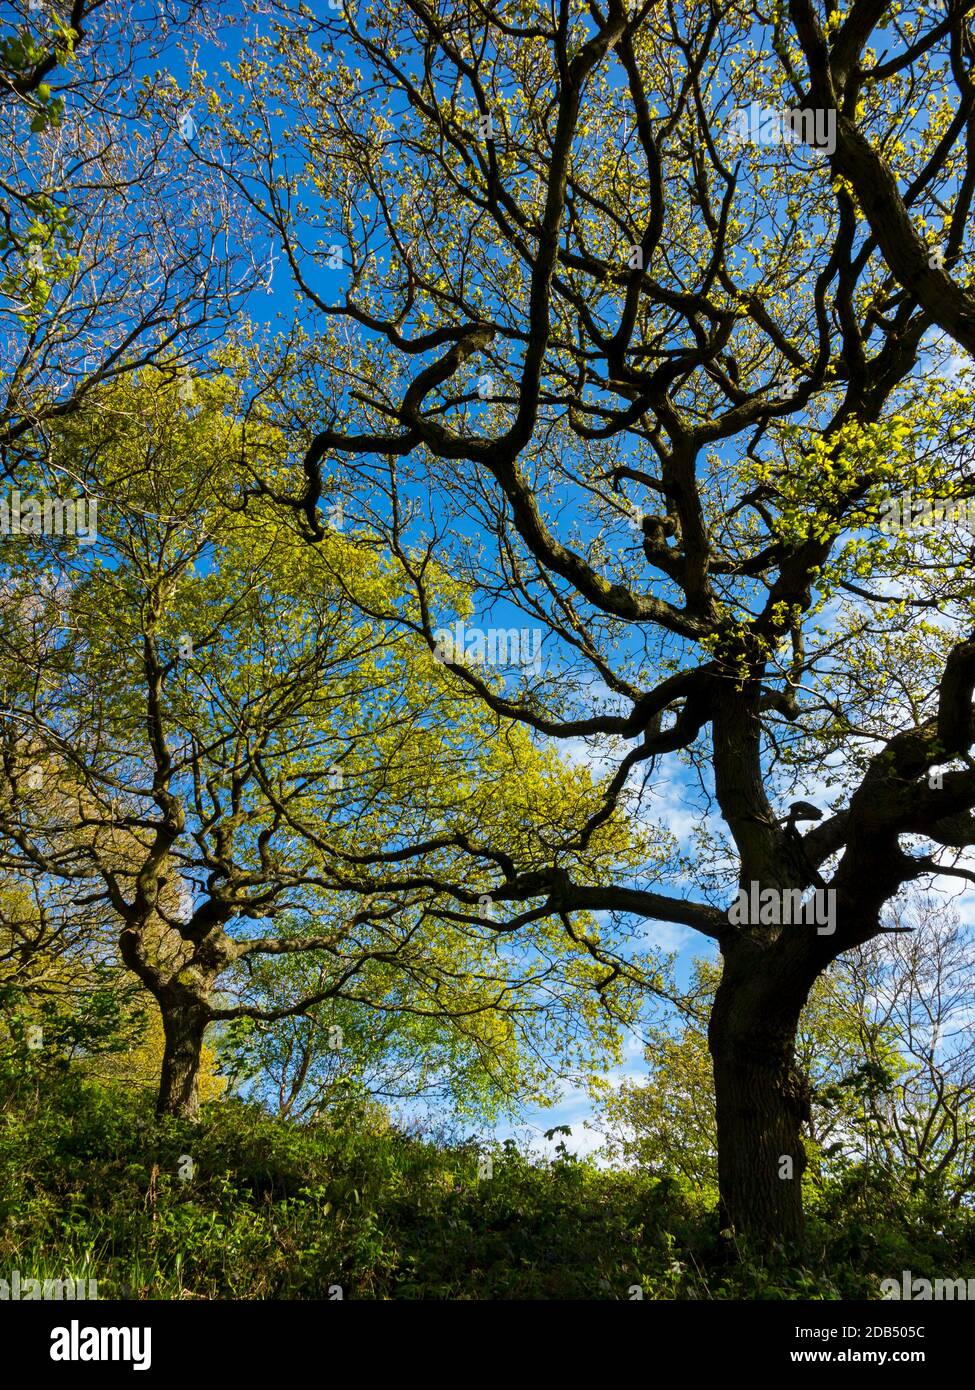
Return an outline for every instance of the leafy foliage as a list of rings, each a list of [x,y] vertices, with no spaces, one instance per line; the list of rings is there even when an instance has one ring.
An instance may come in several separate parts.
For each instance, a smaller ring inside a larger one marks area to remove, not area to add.
[[[571,1156],[562,1145],[550,1162],[529,1155],[511,1141],[486,1148],[472,1141],[440,1143],[395,1128],[353,1098],[335,1104],[321,1124],[295,1124],[233,1100],[207,1105],[199,1125],[155,1121],[145,1102],[112,1086],[60,1082],[30,1118],[7,1107],[0,1135],[0,1262],[27,1277],[95,1277],[102,1297],[169,1298],[330,1298],[387,1299],[631,1299],[638,1285],[644,1298],[878,1298],[879,1280],[907,1266],[916,1274],[975,1274],[975,1235],[969,1215],[896,1208],[877,1189],[851,1214],[842,1185],[831,1189],[813,1221],[806,1259],[783,1264],[727,1258],[709,1205],[683,1180],[638,1170],[612,1172]],[[491,1177],[483,1177],[485,1152],[492,1158]]]

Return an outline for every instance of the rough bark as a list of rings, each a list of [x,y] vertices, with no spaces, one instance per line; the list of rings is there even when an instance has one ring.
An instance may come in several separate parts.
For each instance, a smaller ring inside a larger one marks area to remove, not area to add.
[[[809,1084],[795,1062],[795,1043],[800,1015],[813,983],[832,955],[832,945],[811,927],[797,924],[780,928],[775,939],[726,939],[723,945],[724,967],[709,1023],[709,1046],[713,1062],[716,1107],[721,1224],[758,1249],[797,1244],[803,1235],[802,1176],[807,1163],[801,1127],[809,1118]]]
[[[195,1120],[199,1112],[199,1081],[204,1034],[209,1020],[209,1013],[199,1002],[180,999],[160,999],[164,1031],[164,1049],[156,1114]]]
[[[807,1162],[800,1129],[809,1116],[807,1085],[795,1064],[794,1047],[798,1017],[756,1012],[738,991],[721,986],[709,1026],[709,1044],[713,1060],[717,1126],[719,1185],[722,1227],[760,1247],[798,1243],[803,1231],[801,1180]]]

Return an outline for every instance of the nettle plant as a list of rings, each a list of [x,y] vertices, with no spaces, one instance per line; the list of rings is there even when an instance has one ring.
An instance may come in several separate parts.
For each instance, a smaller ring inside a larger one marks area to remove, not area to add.
[[[973,877],[958,860],[975,835],[971,542],[957,526],[917,536],[878,527],[892,489],[955,499],[972,495],[971,376],[945,332],[971,348],[972,36],[961,6],[939,19],[918,9],[859,0],[846,12],[799,1],[768,16],[748,5],[558,4],[377,4],[285,20],[225,79],[208,78],[211,113],[232,156],[237,187],[280,244],[295,285],[298,321],[285,366],[268,375],[266,398],[299,413],[309,448],[295,480],[274,485],[313,547],[324,543],[324,508],[338,490],[361,546],[391,554],[415,603],[378,605],[372,614],[431,649],[443,614],[429,579],[436,568],[457,577],[482,611],[503,604],[545,629],[545,669],[498,682],[462,659],[443,663],[456,691],[512,729],[587,751],[604,772],[602,805],[578,831],[579,848],[643,784],[642,814],[653,824],[669,814],[650,781],[666,767],[700,787],[701,833],[686,857],[583,883],[563,861],[573,835],[552,831],[549,862],[524,874],[496,841],[494,897],[512,930],[526,913],[549,915],[572,933],[575,915],[596,905],[631,921],[683,924],[714,940],[722,962],[709,1025],[724,1226],[767,1243],[799,1237],[808,1089],[793,1044],[809,989],[839,955],[885,931],[885,908],[908,884],[944,872]],[[767,108],[836,111],[829,147],[738,140],[734,113],[755,101]],[[829,892],[836,931],[801,922],[729,922],[728,901],[755,883],[758,892]],[[464,901],[461,876],[440,885]]]

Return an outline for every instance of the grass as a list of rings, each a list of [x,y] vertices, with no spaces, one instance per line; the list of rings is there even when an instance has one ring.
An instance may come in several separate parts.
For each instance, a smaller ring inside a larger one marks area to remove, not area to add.
[[[299,1126],[232,1099],[212,1102],[197,1125],[155,1122],[149,1100],[73,1077],[23,1110],[7,1104],[0,1126],[0,1276],[18,1268],[22,1278],[95,1277],[100,1298],[183,1299],[565,1299],[878,1298],[880,1280],[909,1267],[916,1275],[975,1274],[975,1229],[969,1214],[880,1209],[882,1197],[852,1183],[818,1196],[805,1249],[778,1262],[748,1260],[722,1242],[711,1200],[671,1179],[601,1169],[562,1150],[552,1163],[531,1158],[510,1142],[491,1148],[491,1177],[480,1176],[484,1150],[474,1143],[447,1145],[409,1135],[350,1106],[336,1108],[326,1123]]]

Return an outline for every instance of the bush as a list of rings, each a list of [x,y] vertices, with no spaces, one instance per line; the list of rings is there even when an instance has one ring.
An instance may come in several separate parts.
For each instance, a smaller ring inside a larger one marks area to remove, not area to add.
[[[878,1297],[878,1280],[908,1267],[917,1275],[970,1272],[975,1243],[971,1214],[961,1211],[935,1229],[930,1208],[888,1214],[863,1186],[820,1192],[804,1258],[756,1262],[722,1242],[715,1213],[683,1183],[634,1171],[607,1171],[560,1148],[551,1163],[524,1153],[511,1140],[484,1150],[474,1142],[440,1144],[404,1133],[352,1099],[315,1125],[277,1119],[238,1099],[211,1102],[197,1125],[155,1119],[147,1095],[63,1074],[26,1108],[7,1104],[0,1127],[0,1268],[19,1269],[23,1278],[95,1277],[102,1297],[200,1299],[330,1298],[396,1299],[863,1298]]]

